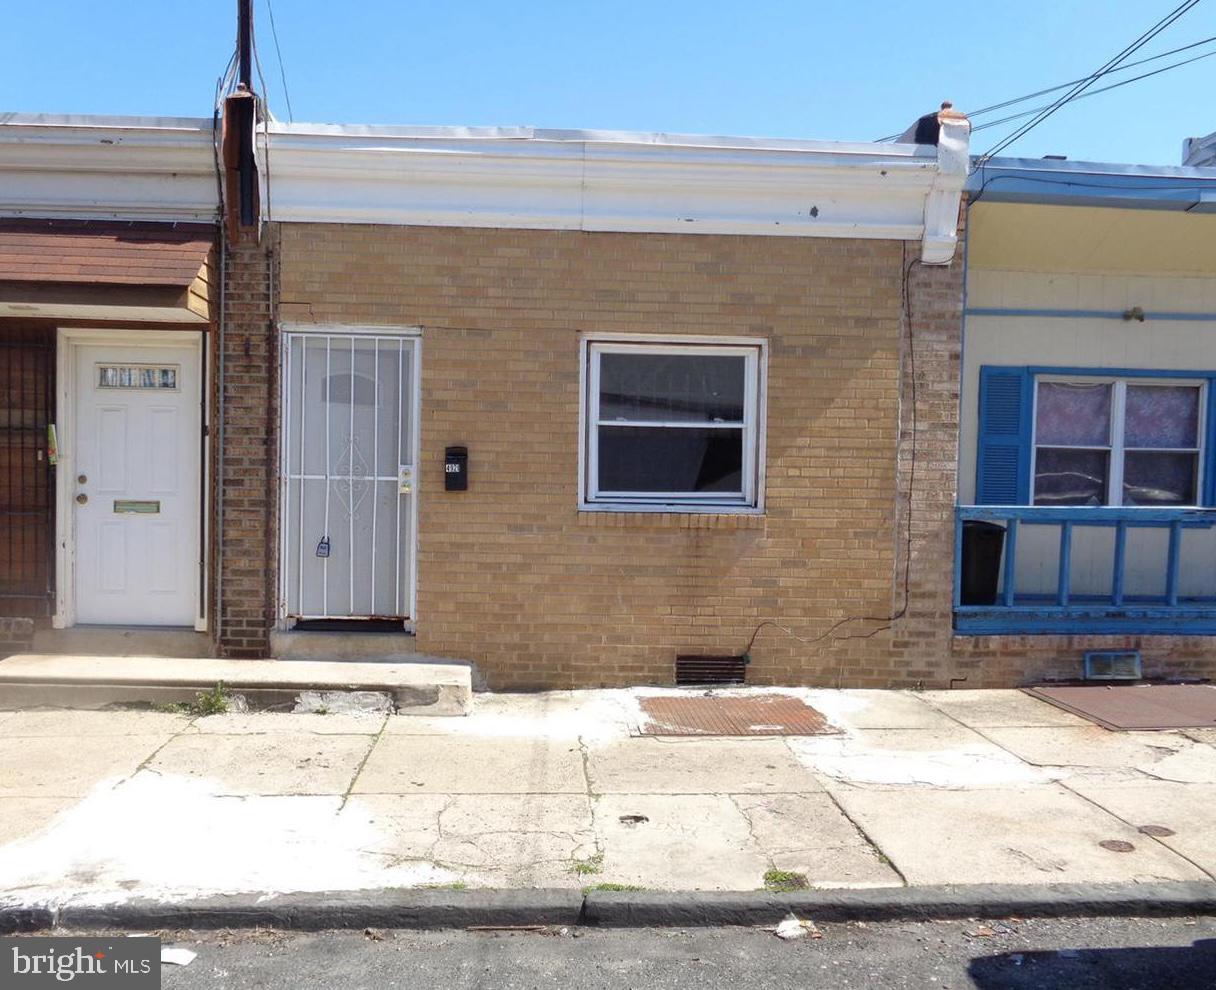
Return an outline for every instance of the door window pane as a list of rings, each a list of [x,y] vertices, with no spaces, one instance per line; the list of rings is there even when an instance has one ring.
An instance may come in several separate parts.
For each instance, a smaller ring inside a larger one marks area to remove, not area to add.
[[[1110,442],[1111,404],[1111,386],[1107,384],[1083,384],[1056,382],[1039,382],[1036,418],[1036,443],[1063,446],[1107,446]]]
[[[1125,457],[1124,470],[1123,499],[1124,505],[1159,506],[1192,505],[1196,503],[1197,454],[1165,452],[1128,451]]]
[[[742,429],[658,428],[601,426],[598,430],[598,487],[600,492],[668,493],[723,493],[739,495],[742,491],[743,433]]]
[[[1098,506],[1105,503],[1109,468],[1109,452],[1092,450],[1041,448],[1036,453],[1034,488],[1034,504],[1049,506]]]
[[[1135,448],[1193,448],[1198,446],[1200,388],[1190,386],[1130,385],[1126,386],[1125,446]]]
[[[735,423],[743,422],[746,369],[745,356],[699,354],[691,350],[683,354],[603,353],[600,358],[599,417],[600,421]]]

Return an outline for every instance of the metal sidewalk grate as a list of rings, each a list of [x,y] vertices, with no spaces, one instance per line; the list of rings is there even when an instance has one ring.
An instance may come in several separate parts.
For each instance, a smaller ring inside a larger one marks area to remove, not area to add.
[[[719,695],[683,696],[657,696],[640,698],[640,706],[645,717],[640,729],[642,735],[671,736],[791,736],[833,734],[841,731],[829,723],[823,714],[794,696],[775,694],[742,696]]]

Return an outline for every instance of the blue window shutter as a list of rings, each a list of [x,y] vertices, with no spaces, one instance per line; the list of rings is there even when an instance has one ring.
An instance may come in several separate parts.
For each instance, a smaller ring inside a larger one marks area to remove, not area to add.
[[[1202,468],[1204,475],[1202,504],[1209,507],[1216,507],[1216,374],[1208,378],[1207,386],[1206,435],[1204,439],[1204,457],[1205,463]]]
[[[1026,367],[983,366],[980,370],[979,419],[976,490],[976,503],[991,505],[1025,505],[1030,503],[1030,463],[1032,411],[1032,377]]]

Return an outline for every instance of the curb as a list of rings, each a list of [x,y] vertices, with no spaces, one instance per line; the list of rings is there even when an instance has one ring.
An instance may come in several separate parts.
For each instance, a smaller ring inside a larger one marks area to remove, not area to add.
[[[585,897],[583,924],[610,927],[773,925],[789,913],[823,922],[943,920],[1010,917],[1178,916],[1216,913],[1216,883],[1203,881],[1147,884],[967,885],[805,891],[783,894],[760,892],[690,892],[685,894],[592,892]]]
[[[244,894],[181,902],[133,901],[111,905],[0,906],[0,933],[39,931],[52,928],[141,930],[176,929],[270,928],[302,931],[367,928],[440,929],[479,926],[519,926],[684,927],[773,925],[789,913],[823,922],[990,918],[1216,915],[1216,881],[1137,884],[981,885],[822,890],[780,894],[765,892],[630,892],[539,889],[454,891],[405,889],[276,895]]]

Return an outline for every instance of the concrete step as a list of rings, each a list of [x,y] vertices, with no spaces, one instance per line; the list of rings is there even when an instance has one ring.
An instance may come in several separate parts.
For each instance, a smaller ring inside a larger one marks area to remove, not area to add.
[[[221,682],[229,693],[244,695],[253,707],[289,704],[303,691],[372,691],[390,694],[399,713],[440,716],[468,714],[472,698],[471,665],[456,663],[370,663],[192,658],[20,654],[0,661],[0,710],[37,706],[76,708],[98,708],[117,703],[148,703],[191,702],[198,692],[211,689]]]
[[[79,625],[68,629],[42,629],[35,633],[31,649],[32,653],[89,656],[128,657],[133,656],[189,658],[213,656],[213,645],[209,635],[189,628],[167,627]]]
[[[410,662],[420,658],[414,635],[403,631],[383,632],[296,630],[272,630],[270,637],[271,656],[279,659],[296,661],[311,660],[357,662]]]

